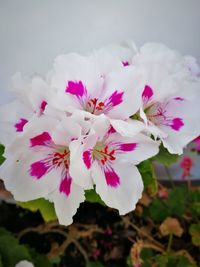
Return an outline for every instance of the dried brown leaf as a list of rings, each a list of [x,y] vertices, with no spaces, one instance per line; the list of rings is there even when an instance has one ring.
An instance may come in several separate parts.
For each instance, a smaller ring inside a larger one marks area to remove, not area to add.
[[[167,217],[169,218],[166,218],[160,226],[159,229],[162,235],[162,236],[166,236],[172,234],[174,234],[176,236],[181,237],[183,233],[183,229],[180,224],[178,220],[175,218]]]
[[[146,207],[150,206],[149,205],[152,201],[152,200],[147,193],[144,192],[141,199],[140,199],[139,203]]]

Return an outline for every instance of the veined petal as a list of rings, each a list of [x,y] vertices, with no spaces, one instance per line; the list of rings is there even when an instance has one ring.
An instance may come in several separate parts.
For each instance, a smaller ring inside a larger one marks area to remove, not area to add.
[[[34,157],[32,154],[28,155],[26,153],[26,160],[20,161],[16,158],[15,160],[7,159],[4,164],[0,168],[0,174],[4,181],[7,190],[11,191],[14,197],[18,201],[26,201],[33,200],[38,198],[45,197],[59,186],[59,181],[61,178],[61,172],[57,169],[53,169],[49,172],[45,173],[44,177],[39,177],[41,179],[36,179],[37,177],[30,175],[29,170],[30,166],[33,161],[38,161],[38,156]],[[37,175],[39,175],[38,170],[37,171]]]
[[[28,120],[23,118],[20,118],[18,122],[16,122],[15,126],[14,124],[16,131],[17,132],[23,132],[23,129],[26,123],[28,123]]]
[[[115,151],[115,156],[117,160],[122,161],[128,162],[133,164],[137,164],[144,160],[145,160],[157,154],[159,150],[159,145],[160,143],[153,140],[149,137],[143,134],[138,134],[132,137],[128,137],[122,136],[116,133],[110,136],[107,141],[109,143],[114,145],[112,146]]]
[[[70,149],[70,164],[69,171],[72,178],[75,183],[85,189],[89,189],[93,188],[93,184],[91,178],[90,169],[92,162],[90,158],[89,159],[88,157],[86,161],[86,155],[84,153],[91,150],[96,142],[97,138],[96,136],[89,136],[86,141],[88,141],[84,144],[82,144],[81,140],[76,140],[71,143],[69,147]]]
[[[107,205],[111,207],[119,210],[120,215],[123,215],[135,209],[136,204],[141,197],[143,189],[143,184],[141,176],[136,167],[130,163],[126,163],[116,162],[117,163],[112,165],[113,171],[114,169],[115,176],[119,177],[119,181],[112,178],[112,185],[113,185],[114,181],[115,180],[115,186],[112,186],[108,183],[108,181],[105,176],[104,170],[96,163],[92,166],[92,176],[94,181],[96,185],[96,191]]]
[[[46,146],[52,142],[52,140],[50,134],[48,132],[44,132],[40,134],[31,138],[30,141],[31,147],[38,146]]]
[[[137,112],[140,106],[141,98],[141,91],[143,87],[143,84],[141,84],[140,75],[134,67],[127,68],[123,68],[120,70],[110,73],[106,78],[106,87],[104,91],[105,93],[104,99],[109,99],[112,95],[116,101],[113,102],[115,105],[105,114],[109,117],[113,119],[128,119],[129,117]]]
[[[142,95],[143,103],[146,104],[150,101],[154,93],[153,94],[153,90],[149,85],[145,85]]]
[[[63,192],[59,192],[58,190],[53,191],[51,194],[49,194],[47,198],[51,201],[54,202],[55,210],[60,224],[65,225],[70,225],[73,221],[73,219],[72,219],[76,212],[81,202],[84,202],[85,199],[84,194],[84,190],[80,187],[72,182],[70,188],[70,192],[67,197],[65,193],[64,195]]]
[[[31,109],[25,106],[22,102],[16,100],[8,104],[0,106],[0,123],[1,127],[0,136],[0,143],[7,145],[11,143],[14,139],[22,133],[25,126],[33,114]]]
[[[77,97],[78,98],[82,97],[85,93],[85,95],[87,94],[87,90],[85,86],[83,85],[82,81],[68,81],[68,84],[67,84],[65,92],[73,95]]]
[[[183,91],[179,93],[179,98],[175,98],[171,100],[169,108],[169,116],[175,119],[176,125],[168,126],[162,126],[158,127],[168,135],[162,139],[163,145],[168,149],[170,153],[181,154],[183,153],[183,148],[196,137],[200,134],[199,113],[199,104],[200,92],[197,88],[199,87],[197,82],[190,83],[184,82],[182,85],[182,89]],[[190,87],[190,93],[185,89]],[[178,100],[182,98],[184,100]],[[184,90],[186,92],[184,95]]]
[[[111,166],[105,166],[103,169],[104,174],[105,176],[106,182],[108,186],[118,188],[116,187],[120,186],[121,181],[119,180],[121,180],[117,173],[115,171]]]
[[[58,56],[55,60],[54,67],[54,69],[51,75],[51,83],[52,87],[56,88],[61,91],[64,92],[66,88],[68,81],[81,81],[82,83],[87,89],[90,94],[95,90],[99,91],[99,84],[101,75],[100,71],[97,67],[98,63],[89,57],[80,55],[75,53],[70,53],[70,54]]]
[[[72,179],[69,174],[68,171],[67,171],[62,179],[60,183],[59,190],[59,192],[65,194],[66,198],[67,197],[70,195],[71,191],[71,187]]]

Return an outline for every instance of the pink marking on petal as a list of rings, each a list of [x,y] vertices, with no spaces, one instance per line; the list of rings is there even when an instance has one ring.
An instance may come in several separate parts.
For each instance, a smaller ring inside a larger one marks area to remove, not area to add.
[[[184,123],[182,119],[180,118],[174,118],[172,121],[171,125],[170,125],[172,129],[176,130],[174,131],[179,131],[181,127],[182,128],[184,125]]]
[[[38,179],[39,179],[43,176],[48,172],[50,167],[42,161],[37,161],[39,162],[35,162],[31,164],[29,171],[30,175],[36,177]]]
[[[175,97],[174,99],[178,101],[183,101],[185,99],[181,97]]]
[[[52,141],[50,134],[47,132],[43,132],[43,133],[30,139],[31,147],[40,146],[48,146]]]
[[[43,100],[40,105],[40,112],[43,113],[46,107],[47,103],[45,100]]]
[[[86,150],[88,151],[84,151],[83,154],[83,159],[84,163],[88,170],[89,169],[90,169],[92,162],[92,154],[90,150]]]
[[[23,118],[22,118],[14,125],[16,129],[16,132],[23,132],[23,129],[25,125],[25,124],[29,121]]]
[[[127,61],[122,61],[123,66],[126,67],[130,65],[131,64]]]
[[[154,94],[152,89],[149,85],[145,85],[145,87],[142,94],[142,98],[145,103],[147,103],[153,95]]]
[[[200,151],[200,136],[193,140],[194,144],[195,142],[195,149],[196,151]]]
[[[123,102],[123,96],[124,92],[119,92],[116,90],[109,98],[109,104],[113,105],[111,106],[116,106]]]
[[[109,131],[108,129],[108,134],[112,134],[117,132],[116,131],[113,126],[110,126]]]
[[[69,93],[78,97],[82,97],[86,92],[86,89],[81,81],[77,82],[69,81],[65,91],[67,93]]]
[[[68,196],[70,195],[71,187],[72,178],[68,175],[66,175],[62,181],[61,181],[59,189],[60,193],[64,193],[67,197]]]
[[[120,184],[120,178],[117,174],[113,169],[113,168],[110,167],[108,170],[108,168],[104,170],[105,178],[106,178],[106,182],[108,186],[115,187],[115,188],[119,186]]]
[[[121,151],[129,152],[135,150],[138,144],[136,143],[124,143],[126,144],[121,144],[119,148]]]

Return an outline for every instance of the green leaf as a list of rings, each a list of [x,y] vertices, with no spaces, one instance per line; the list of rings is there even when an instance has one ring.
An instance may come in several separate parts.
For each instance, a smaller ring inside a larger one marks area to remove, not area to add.
[[[1,143],[0,145],[0,165],[5,161],[5,157],[3,156],[5,148],[4,147]]]
[[[189,229],[189,232],[192,238],[192,241],[193,245],[198,246],[199,248],[200,244],[200,223],[196,224],[192,224]]]
[[[85,195],[86,201],[93,203],[100,203],[100,204],[105,206],[104,202],[101,200],[100,196],[96,193],[95,189],[90,189],[92,190],[85,190]]]
[[[186,187],[185,186],[181,186],[174,189],[169,192],[169,195],[166,203],[168,207],[170,217],[171,216],[182,216],[184,213],[186,209],[186,205],[188,196],[188,191]]]
[[[86,266],[87,267],[105,267],[99,262],[88,262]]]
[[[29,251],[32,257],[34,266],[37,267],[52,267],[52,264],[51,264],[46,256],[47,255],[40,254],[35,251],[35,249],[29,248]]]
[[[42,216],[45,221],[49,221],[56,220],[57,218],[54,207],[54,204],[45,199],[41,198],[38,199],[26,202],[17,202],[17,204],[23,208],[27,209],[33,212],[35,212],[39,210]]]
[[[18,240],[13,237],[9,232],[2,228],[0,228],[0,252],[2,264],[5,267],[14,267],[19,261],[23,260],[27,260],[31,262],[32,262],[32,260],[31,255],[30,255],[28,250],[24,245],[20,245],[18,242]]]
[[[0,267],[3,267],[2,258],[0,254]]]
[[[140,254],[140,256],[143,261],[142,265],[140,266],[143,267],[151,267],[152,265],[150,261],[150,260],[154,255],[154,253],[152,249],[147,248],[143,248]]]
[[[168,260],[168,256],[164,254],[165,255],[160,255],[156,256],[155,261],[156,262],[158,267],[167,267]]]
[[[158,188],[157,181],[152,164],[149,160],[146,160],[142,162],[137,166],[142,177],[144,185],[145,190],[147,191],[150,196],[154,196],[157,192]]]
[[[133,267],[132,261],[130,255],[129,255],[126,260],[126,263],[128,267]]]
[[[193,264],[189,262],[189,261],[185,256],[175,255],[162,254],[155,257],[156,262],[158,267],[195,267],[197,266]]]
[[[200,202],[196,202],[198,203],[194,203],[191,208],[192,208],[192,214],[195,215],[200,216]]]
[[[193,215],[196,216],[200,216],[200,190],[196,190],[194,191],[190,191],[189,194],[189,200],[191,205],[190,206],[190,210],[191,210]]]
[[[157,199],[154,199],[148,208],[149,210],[149,214],[152,219],[156,222],[161,222],[170,215],[169,214],[169,213],[167,208],[164,202],[160,199],[156,198]]]
[[[155,156],[152,158],[151,157],[151,161],[156,161],[160,163],[166,165],[164,166],[169,166],[177,162],[179,158],[179,155],[175,154],[170,154],[166,148],[165,149],[163,145],[161,145],[160,148],[159,153]]]

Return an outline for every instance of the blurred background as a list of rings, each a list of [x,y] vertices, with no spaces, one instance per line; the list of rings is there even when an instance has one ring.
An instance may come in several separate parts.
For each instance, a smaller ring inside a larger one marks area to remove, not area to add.
[[[128,40],[133,40],[139,46],[146,42],[151,41],[163,42],[171,48],[179,50],[184,54],[190,54],[196,57],[200,62],[200,36],[199,32],[200,18],[200,0],[175,0],[171,1],[153,0],[83,0],[61,0],[57,1],[51,0],[36,0],[32,1],[22,0],[15,1],[11,0],[0,0],[0,104],[8,102],[11,98],[8,92],[10,86],[10,78],[15,72],[20,71],[25,75],[31,75],[36,72],[42,74],[50,69],[54,58],[61,53],[76,52],[85,52],[115,42],[119,43]]]

